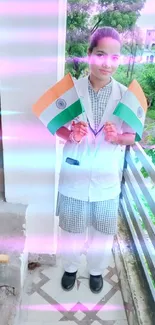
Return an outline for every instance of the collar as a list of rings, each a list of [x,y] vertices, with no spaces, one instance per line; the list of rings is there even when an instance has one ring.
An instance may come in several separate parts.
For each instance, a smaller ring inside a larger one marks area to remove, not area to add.
[[[84,99],[89,97],[88,90],[88,83],[89,81],[88,76],[86,76],[81,78],[80,78],[76,80],[75,84],[77,87],[78,94],[80,98]],[[125,88],[127,88],[122,85],[120,87],[120,84],[112,77],[111,76],[112,87],[112,91],[113,99],[116,100],[120,100],[122,97],[122,91],[123,91],[122,87]]]
[[[106,85],[102,87],[97,91],[99,92],[101,90],[111,89],[112,88],[112,84],[113,82],[112,78],[110,78],[110,82]],[[88,86],[94,91],[95,91],[90,81],[90,74],[88,77]]]

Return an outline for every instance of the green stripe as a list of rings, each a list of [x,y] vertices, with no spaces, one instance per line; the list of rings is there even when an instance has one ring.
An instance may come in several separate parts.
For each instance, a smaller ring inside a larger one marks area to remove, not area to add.
[[[120,102],[116,108],[113,114],[117,116],[123,120],[125,122],[137,133],[136,136],[135,140],[138,141],[140,141],[142,137],[143,130],[143,126],[139,119],[138,118],[130,108],[126,105]]]
[[[83,107],[81,103],[81,100],[79,99],[67,108],[61,112],[61,113],[57,115],[48,123],[47,127],[50,132],[54,135],[58,129],[65,125],[67,123],[71,121],[78,116],[83,113]]]

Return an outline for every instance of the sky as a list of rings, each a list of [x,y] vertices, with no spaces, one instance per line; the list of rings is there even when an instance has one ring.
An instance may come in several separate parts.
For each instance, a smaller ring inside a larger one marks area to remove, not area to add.
[[[155,29],[155,0],[147,0],[145,5],[141,12],[141,17],[138,19],[137,24],[137,25],[143,29]]]

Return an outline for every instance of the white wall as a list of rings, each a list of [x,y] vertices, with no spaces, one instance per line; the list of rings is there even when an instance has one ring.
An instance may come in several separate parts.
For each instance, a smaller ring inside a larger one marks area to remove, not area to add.
[[[5,9],[7,13],[0,17],[0,26],[3,36],[0,41],[0,47],[2,63],[1,84],[1,102],[3,114],[2,121],[4,160],[5,194],[7,202],[16,203],[28,204],[27,215],[27,235],[32,236],[44,236],[52,232],[54,228],[55,184],[56,141],[56,140],[32,113],[32,105],[47,89],[63,77],[64,70],[64,66],[66,23],[66,0],[30,1],[16,1],[16,7],[12,6],[11,1],[5,0]]]

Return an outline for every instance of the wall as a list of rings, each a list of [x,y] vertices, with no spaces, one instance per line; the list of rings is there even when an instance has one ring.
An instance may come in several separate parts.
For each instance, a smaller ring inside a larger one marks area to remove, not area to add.
[[[65,42],[66,0],[59,0],[41,1],[37,0],[25,1],[7,1],[1,3],[1,18],[0,23],[1,31],[3,36],[0,41],[1,57],[1,102],[3,113],[2,122],[4,160],[5,196],[7,202],[16,203],[28,204],[26,224],[27,236],[34,240],[36,238],[43,237],[50,234],[50,243],[52,243],[52,236],[54,225],[55,199],[55,173],[56,151],[56,140],[32,113],[32,105],[48,88],[56,83],[63,76],[64,68]],[[28,245],[34,251],[33,246]],[[52,244],[49,250],[52,251]]]
[[[2,133],[1,118],[1,114],[0,117],[0,201],[3,201],[4,199],[4,177],[3,162],[3,152],[2,137]],[[0,113],[1,111],[1,97],[0,99]]]
[[[155,43],[155,29],[151,29],[153,30],[147,30],[146,35],[146,39],[145,44],[147,48],[151,49],[153,43]]]

